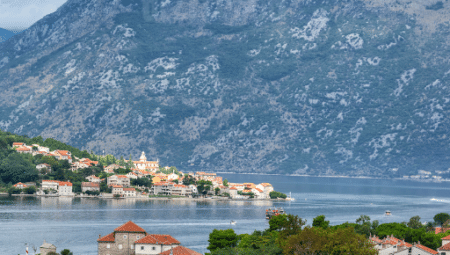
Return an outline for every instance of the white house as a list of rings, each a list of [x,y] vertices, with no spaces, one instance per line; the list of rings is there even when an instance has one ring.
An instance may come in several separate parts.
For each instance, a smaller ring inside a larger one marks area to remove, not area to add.
[[[108,186],[113,185],[121,185],[125,187],[131,186],[130,185],[130,179],[128,176],[122,175],[114,175],[107,178],[107,184]]]
[[[134,188],[123,188],[123,193],[121,194],[125,197],[136,197],[136,189]]]
[[[92,175],[85,178],[90,182],[96,183],[100,183],[101,182],[100,178],[95,176],[96,175]]]
[[[52,180],[42,180],[42,182],[41,189],[44,190],[51,190],[51,189],[56,191],[58,190],[59,182],[60,181]]]
[[[122,195],[123,193],[123,186],[119,185],[111,185],[112,189],[112,194],[115,195]]]
[[[158,235],[152,234],[140,239],[135,242],[135,254],[140,255],[159,254],[163,252],[168,251],[180,245],[180,242],[171,236],[169,235]]]
[[[437,249],[439,255],[450,255],[450,235],[442,238],[441,237],[442,242],[442,246]]]
[[[47,172],[51,172],[51,166],[49,164],[45,163],[41,163],[41,164],[36,165],[36,169],[39,171],[43,170],[43,169],[47,171]]]
[[[137,179],[138,177],[138,175],[137,174],[133,172],[129,172],[126,176],[131,179]]]
[[[172,181],[170,180],[175,180],[179,179],[179,176],[177,174],[173,173],[172,173],[167,176],[167,180]]]
[[[416,244],[415,244],[411,247],[398,252],[392,254],[399,255],[437,255],[438,253],[438,252],[434,250],[420,244],[420,242]]]
[[[74,194],[72,192],[72,183],[68,182],[59,182],[58,194],[61,196],[73,196]]]

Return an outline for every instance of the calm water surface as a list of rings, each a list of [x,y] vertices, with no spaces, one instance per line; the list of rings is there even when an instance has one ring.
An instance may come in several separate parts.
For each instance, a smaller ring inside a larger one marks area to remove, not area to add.
[[[32,245],[39,247],[44,240],[56,245],[59,251],[66,248],[77,254],[97,254],[97,239],[100,233],[103,236],[112,232],[114,228],[129,220],[133,221],[150,233],[170,234],[180,241],[182,245],[202,253],[206,252],[208,236],[213,229],[223,229],[232,228],[239,234],[265,229],[269,226],[265,218],[265,209],[269,207],[284,207],[288,213],[295,214],[307,220],[307,224],[311,224],[313,218],[323,213],[333,225],[348,221],[353,222],[362,214],[369,215],[372,220],[378,220],[382,223],[407,221],[412,216],[419,215],[423,221],[431,221],[433,216],[440,212],[450,212],[450,183],[424,183],[408,181],[340,178],[294,177],[283,176],[220,174],[231,182],[271,182],[276,190],[286,193],[292,192],[295,202],[261,201],[213,201],[205,202],[176,200],[170,201],[111,200],[59,198],[18,198],[0,197],[0,254],[25,254],[25,243],[29,244],[29,252],[33,255]],[[391,210],[392,216],[388,217],[384,216],[385,210]],[[229,225],[230,220],[238,221],[236,225]],[[440,201],[430,200],[434,198]]]

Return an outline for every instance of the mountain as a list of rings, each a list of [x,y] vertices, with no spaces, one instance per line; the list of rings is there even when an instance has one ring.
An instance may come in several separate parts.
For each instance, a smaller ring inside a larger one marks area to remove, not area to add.
[[[141,151],[165,164],[175,165],[183,170],[197,170],[286,174],[399,176],[423,170],[440,170],[449,168],[450,142],[450,86],[449,38],[450,1],[427,1],[420,3],[403,0],[370,1],[344,0],[113,0],[70,0],[55,12],[47,16],[19,35],[0,45],[0,129],[31,136],[53,137],[78,148],[126,156],[130,153],[136,158]]]
[[[11,31],[1,28],[0,29],[0,43],[4,42],[5,41],[11,37],[15,35],[15,33]]]

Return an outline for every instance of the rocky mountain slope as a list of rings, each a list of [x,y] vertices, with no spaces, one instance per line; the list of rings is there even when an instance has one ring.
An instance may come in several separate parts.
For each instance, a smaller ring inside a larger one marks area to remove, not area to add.
[[[0,43],[4,42],[5,41],[11,37],[14,36],[15,33],[11,31],[1,28],[0,29]]]
[[[136,157],[140,151],[146,151],[148,158],[159,158],[162,164],[175,165],[184,170],[195,170],[326,175],[357,175],[392,176],[392,168],[398,168],[396,176],[423,170],[448,169],[450,161],[449,111],[450,103],[449,23],[450,19],[450,2],[442,1],[270,0],[70,0],[66,4],[19,35],[0,45],[0,128],[22,134],[52,137],[84,149],[127,156],[130,152]]]

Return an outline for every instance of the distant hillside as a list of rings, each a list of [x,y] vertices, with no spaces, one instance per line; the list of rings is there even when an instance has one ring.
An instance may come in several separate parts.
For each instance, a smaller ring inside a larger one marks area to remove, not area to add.
[[[16,34],[17,33],[1,28],[0,29],[0,43],[4,42],[5,41]]]
[[[161,163],[175,165],[183,170],[326,175],[357,175],[388,176],[415,173],[419,170],[441,170],[450,167],[450,1],[368,0],[294,0],[280,1],[258,0],[69,0],[55,12],[48,15],[25,31],[0,45],[0,128],[17,133],[56,139],[79,148],[118,155],[130,151],[135,158],[144,150],[149,158],[159,158]]]

